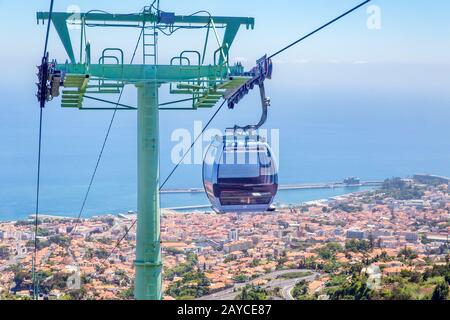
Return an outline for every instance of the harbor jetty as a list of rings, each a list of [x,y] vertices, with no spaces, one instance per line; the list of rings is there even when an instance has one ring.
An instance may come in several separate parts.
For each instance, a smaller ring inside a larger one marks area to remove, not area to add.
[[[335,182],[316,183],[298,184],[290,184],[280,185],[279,190],[297,190],[320,189],[330,189],[350,187],[378,187],[382,185],[383,181],[358,181],[357,183]],[[166,194],[172,194],[195,193],[201,193],[205,192],[203,188],[188,188],[184,189],[166,189],[161,191],[161,193]]]

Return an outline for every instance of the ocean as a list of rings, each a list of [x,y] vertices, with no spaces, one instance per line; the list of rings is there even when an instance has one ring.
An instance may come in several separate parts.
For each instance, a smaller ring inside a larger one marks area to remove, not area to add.
[[[359,86],[343,85],[330,89],[292,84],[287,85],[273,80],[266,87],[273,101],[266,128],[279,129],[279,184],[290,184],[341,181],[348,176],[356,176],[364,180],[380,180],[395,176],[409,176],[419,172],[450,176],[450,98],[446,91],[420,90],[416,87],[408,88]],[[85,111],[61,109],[58,100],[48,104],[44,116],[42,167],[41,213],[77,216],[112,113],[108,111]],[[0,220],[25,218],[34,212],[36,172],[38,106],[33,96],[34,88],[28,83],[22,88],[13,85],[8,95],[3,95],[0,116]],[[125,212],[136,209],[136,112],[120,112],[117,117],[83,216]],[[214,110],[201,110],[194,112],[161,112],[161,180],[172,170],[171,152],[175,144],[171,136],[175,129],[184,129],[193,132],[194,121],[207,122]],[[233,110],[223,110],[212,124],[213,128],[224,129],[237,123],[241,125],[257,122],[261,112],[256,92]],[[283,191],[275,201],[287,203],[298,203],[358,191],[351,189]],[[201,165],[182,165],[166,188],[188,188],[201,187]],[[208,204],[205,196],[200,194],[187,195],[163,195],[162,207],[173,207]],[[131,87],[126,90],[123,103],[135,104],[135,90]],[[162,93],[161,102],[171,99]],[[206,148],[209,141],[202,141],[202,147]],[[90,102],[89,106],[97,106]]]

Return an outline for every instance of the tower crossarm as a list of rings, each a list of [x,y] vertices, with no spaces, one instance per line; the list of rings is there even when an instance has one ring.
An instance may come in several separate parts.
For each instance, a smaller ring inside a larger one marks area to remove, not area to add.
[[[88,24],[92,26],[107,27],[140,27],[146,23],[155,23],[159,26],[171,26],[175,27],[182,26],[205,25],[213,20],[216,25],[225,28],[225,34],[222,45],[227,52],[232,44],[241,26],[245,26],[248,29],[253,29],[255,22],[254,18],[246,17],[201,16],[197,15],[177,15],[167,12],[161,12],[158,14],[148,11],[131,14],[115,14],[99,12],[77,13],[55,12],[52,15],[51,20],[59,36],[71,62],[76,63],[74,51],[69,31],[68,24]],[[49,19],[49,12],[37,12],[37,21],[44,23]]]
[[[57,69],[66,75],[73,74],[83,74],[88,75],[91,79],[93,77],[105,80],[118,81],[131,84],[136,84],[146,82],[157,82],[161,84],[165,83],[186,81],[194,79],[203,78],[225,80],[227,76],[227,70],[220,66],[209,65],[205,66],[191,66],[169,65],[157,65],[159,66],[136,64],[131,65],[113,64],[94,64],[90,65],[82,64],[57,64]]]

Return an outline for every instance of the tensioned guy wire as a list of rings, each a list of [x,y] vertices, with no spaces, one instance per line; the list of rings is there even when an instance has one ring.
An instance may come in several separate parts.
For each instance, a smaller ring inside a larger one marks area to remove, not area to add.
[[[171,172],[159,188],[160,192],[166,184],[170,179],[186,157],[194,147],[197,142],[200,138],[209,127],[212,122],[216,117],[227,101],[225,99],[223,102],[212,116],[205,126],[201,132],[196,138],[182,158],[173,169]],[[128,228],[127,229],[124,235],[119,239],[114,247],[108,255],[103,261],[104,262],[108,260],[115,251],[119,247],[123,240],[127,237],[129,233],[136,224],[137,223],[137,219],[133,221],[132,225]]]
[[[42,139],[43,117],[43,106],[41,101],[39,120],[38,148],[37,171],[36,196],[34,234],[34,252],[32,266],[32,272],[33,294],[34,299],[38,299],[39,286],[39,282],[36,275],[37,254],[38,240],[37,235],[38,231],[39,219],[39,211],[40,189],[41,163]],[[54,0],[50,1],[49,19],[47,27],[44,49],[43,56],[43,60],[47,55],[48,44],[54,4]],[[43,90],[43,88],[40,89]]]
[[[106,145],[110,136],[111,130],[117,114],[123,94],[125,88],[122,88],[114,109],[105,137],[100,150],[94,170],[91,176],[90,181],[81,206],[77,219],[77,225],[72,229],[71,233],[73,233],[80,221],[85,208],[86,204],[96,176],[98,170],[105,150]],[[144,31],[142,30],[137,41],[135,49],[130,63],[133,64],[139,45],[141,39]]]

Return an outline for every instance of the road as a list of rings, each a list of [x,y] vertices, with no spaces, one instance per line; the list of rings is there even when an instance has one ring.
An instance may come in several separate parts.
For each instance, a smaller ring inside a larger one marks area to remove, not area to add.
[[[284,299],[285,300],[295,300],[293,296],[292,295],[292,290],[294,289],[295,285],[296,284],[292,285],[282,288],[282,296]]]
[[[246,283],[236,284],[231,288],[197,299],[200,300],[234,300],[239,293],[239,289],[241,289],[247,285],[256,283],[261,280],[270,280],[267,284],[262,287],[272,289],[277,287],[281,288],[281,294],[283,299],[288,300],[295,300],[292,296],[292,291],[295,285],[296,284],[301,281],[305,281],[309,282],[314,280],[319,274],[310,270],[296,269],[289,270],[281,270],[277,271],[264,275]],[[285,274],[294,273],[302,272],[306,272],[311,273],[311,275],[304,277],[292,279],[283,279],[277,278]]]
[[[269,282],[265,287],[271,289],[277,288],[281,288],[281,295],[284,300],[295,300],[292,295],[292,291],[295,286],[298,282],[303,281],[310,282],[316,279],[319,274],[317,273],[313,273],[309,270],[294,270],[296,271],[291,270],[284,273],[278,274],[277,276],[288,273],[295,272],[307,272],[311,273],[311,275],[299,278],[289,279],[275,279]]]

